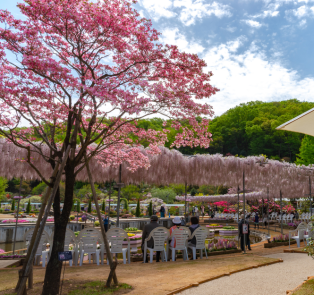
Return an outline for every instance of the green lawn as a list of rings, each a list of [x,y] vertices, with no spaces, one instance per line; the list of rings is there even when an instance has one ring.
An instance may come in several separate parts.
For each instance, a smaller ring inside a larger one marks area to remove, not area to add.
[[[314,294],[314,279],[310,279],[312,280],[309,280],[305,283],[292,294],[294,295],[310,295]]]

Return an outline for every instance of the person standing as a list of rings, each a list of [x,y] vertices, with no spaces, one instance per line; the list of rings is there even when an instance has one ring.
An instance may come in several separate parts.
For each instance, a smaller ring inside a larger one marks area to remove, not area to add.
[[[259,230],[259,216],[257,211],[254,218],[254,228],[255,230],[257,226]]]
[[[204,205],[201,205],[201,213],[204,220],[204,216],[205,212],[204,213],[205,208]]]
[[[163,204],[160,209],[160,217],[163,218],[165,217],[165,207],[164,209]]]
[[[194,211],[195,212],[195,216],[198,216],[199,215],[199,211],[197,206],[195,206]]]
[[[109,216],[105,217],[107,216],[105,215],[104,219],[103,219],[105,231],[106,233],[108,231],[109,223]]]
[[[142,236],[142,240],[141,247],[143,254],[143,259],[144,257],[144,247],[145,239],[147,239],[152,230],[160,226],[158,223],[158,218],[156,215],[152,215],[150,218],[150,223],[145,225],[143,231]],[[148,242],[147,240],[147,247],[149,248],[153,248],[154,246],[154,241],[152,237]],[[157,251],[156,254],[156,262],[159,262],[161,251]],[[146,264],[148,261],[148,255],[146,255]]]
[[[238,236],[240,240],[240,243],[241,249],[243,252],[244,254],[245,246],[248,246],[248,249],[251,250],[249,237],[250,233],[249,223],[246,220],[245,222],[245,218],[244,214],[241,214],[240,218],[241,218],[240,222],[238,224]],[[248,228],[248,233],[246,234],[243,233],[243,224],[247,224]]]

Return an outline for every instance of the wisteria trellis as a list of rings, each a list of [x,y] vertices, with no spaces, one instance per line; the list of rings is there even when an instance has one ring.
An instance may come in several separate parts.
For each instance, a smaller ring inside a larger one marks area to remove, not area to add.
[[[206,184],[217,185],[225,185],[231,187],[236,187],[242,184],[242,173],[245,169],[245,179],[247,188],[255,191],[251,193],[246,193],[246,199],[259,199],[263,197],[266,199],[266,189],[269,188],[270,194],[270,198],[279,197],[279,190],[281,190],[284,198],[303,198],[308,192],[308,176],[313,174],[313,169],[309,166],[298,166],[294,164],[272,160],[268,160],[268,165],[262,166],[257,162],[265,161],[264,156],[251,156],[246,158],[232,157],[224,157],[218,154],[214,155],[199,155],[190,158],[186,157],[176,150],[171,150],[164,147],[158,147],[162,152],[158,155],[152,155],[148,153],[148,149],[141,148],[140,150],[143,155],[149,159],[149,163],[146,168],[140,168],[134,171],[127,162],[122,165],[122,181],[125,183],[131,183],[138,184],[142,182],[153,184],[159,184],[166,185],[172,183],[184,183],[196,185],[202,185]],[[18,177],[22,176],[27,179],[38,179],[38,174],[22,159],[27,156],[25,150],[19,148],[7,142],[3,139],[0,139],[0,157],[1,161],[0,170],[0,175],[10,178],[14,176]],[[118,179],[118,170],[116,166],[112,165],[108,165],[95,158],[91,161],[90,166],[96,182],[103,182],[114,179]],[[33,154],[33,160],[40,169],[42,174],[48,177],[51,173],[51,167],[37,155]],[[230,200],[233,198],[237,198],[237,194],[228,194],[223,196],[197,197],[205,201],[208,199]],[[82,181],[88,181],[88,175],[84,168],[78,175],[76,179]]]

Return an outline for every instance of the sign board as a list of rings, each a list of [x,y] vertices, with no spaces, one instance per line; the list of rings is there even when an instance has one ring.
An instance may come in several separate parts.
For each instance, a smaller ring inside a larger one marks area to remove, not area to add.
[[[58,257],[59,261],[67,261],[72,260],[72,252],[70,251],[66,251],[62,252],[58,252]]]
[[[243,234],[248,234],[248,224],[243,223],[245,224],[242,225],[242,230]]]

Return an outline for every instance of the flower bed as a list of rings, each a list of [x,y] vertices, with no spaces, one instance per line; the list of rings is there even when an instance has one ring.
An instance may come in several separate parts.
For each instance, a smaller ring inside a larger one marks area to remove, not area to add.
[[[35,223],[37,222],[36,218],[35,220],[28,220],[22,219],[18,219],[18,223]],[[2,220],[1,223],[9,224],[12,223],[16,223],[16,219],[8,219],[6,220]],[[47,222],[54,222],[54,219],[53,218],[49,218],[48,217]]]
[[[130,244],[136,244],[141,243],[142,238],[142,234],[134,234],[128,233],[128,237],[129,237]],[[123,244],[127,245],[128,244],[126,239],[125,238]]]
[[[126,231],[128,233],[141,233],[142,231],[135,227],[128,227],[130,228],[125,228],[124,231]]]
[[[218,228],[222,228],[223,226],[224,225],[216,224],[210,224],[205,226],[208,228],[212,228],[210,229]]]
[[[217,243],[211,242],[213,243],[208,243],[208,251],[211,252],[220,251],[233,250],[237,250],[237,245],[235,241],[230,241],[226,239],[219,239]]]
[[[287,235],[281,235],[274,237],[270,243],[266,243],[264,244],[264,248],[270,248],[274,247],[285,246],[289,245],[289,234],[285,234]],[[293,239],[290,239],[290,244],[294,244],[297,242]]]

